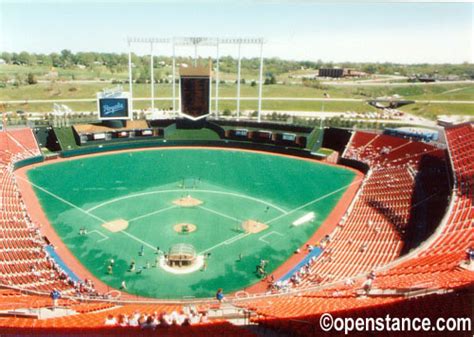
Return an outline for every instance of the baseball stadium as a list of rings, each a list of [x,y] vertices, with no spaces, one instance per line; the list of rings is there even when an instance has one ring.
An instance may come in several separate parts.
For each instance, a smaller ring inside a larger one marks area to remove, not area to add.
[[[188,37],[128,37],[127,82],[95,92],[91,117],[73,120],[70,107],[55,103],[46,122],[29,120],[22,125],[12,125],[5,103],[2,107],[3,123],[0,133],[0,336],[231,336],[240,337],[277,336],[472,336],[474,273],[474,124],[469,121],[459,123],[440,119],[435,127],[353,127],[300,123],[302,119],[271,120],[263,113],[265,76],[263,50],[268,42],[262,38]],[[239,47],[234,115],[224,114],[219,89],[224,90],[219,67],[222,45]],[[254,112],[242,114],[247,101],[241,95],[241,61],[240,46],[256,49]],[[171,47],[169,98],[155,97],[153,48]],[[134,75],[133,47],[150,45],[150,97],[145,101],[136,94],[139,84]],[[421,332],[390,324],[394,331],[379,329],[379,320],[405,323],[404,319],[446,323]],[[366,100],[378,109],[391,110],[412,102],[396,98]],[[183,65],[175,52],[176,47],[193,49],[195,54]],[[342,328],[341,322],[372,322],[364,329]],[[197,57],[200,48],[215,52],[207,58]],[[329,69],[326,76],[345,73],[341,70]],[[165,100],[166,110],[158,107]]]

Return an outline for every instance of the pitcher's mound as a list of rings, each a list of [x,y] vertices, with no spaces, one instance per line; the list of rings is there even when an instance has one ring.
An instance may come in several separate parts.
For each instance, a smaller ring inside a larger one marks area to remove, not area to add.
[[[247,220],[242,223],[242,227],[245,231],[247,233],[252,233],[250,234],[258,233],[268,228],[269,226],[263,223],[253,220],[249,219],[251,220]]]
[[[112,232],[118,232],[124,230],[128,228],[128,221],[127,221],[123,219],[117,219],[119,220],[115,220],[102,224],[103,227],[108,230]]]
[[[200,200],[192,197],[189,194],[188,196],[177,199],[173,201],[173,205],[174,204],[181,207],[194,207],[203,204],[203,201]]]
[[[173,228],[176,232],[181,233],[189,233],[193,232],[197,229],[196,225],[187,223],[181,223],[174,225]]]

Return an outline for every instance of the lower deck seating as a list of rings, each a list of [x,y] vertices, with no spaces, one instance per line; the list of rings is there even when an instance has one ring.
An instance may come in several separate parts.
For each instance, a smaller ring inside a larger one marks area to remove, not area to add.
[[[350,209],[325,243],[323,253],[298,284],[299,287],[309,286],[356,276],[381,267],[403,255],[431,235],[443,216],[446,208],[449,185],[446,178],[446,159],[444,151],[427,144],[415,145],[406,139],[394,140],[388,136],[362,133],[357,132],[348,147],[358,149],[370,143],[385,144],[383,140],[388,137],[392,144],[403,142],[412,152],[407,155],[401,152],[399,157],[395,157],[396,149],[392,150],[391,166],[379,158],[385,154],[370,153],[370,163],[376,166],[371,169]],[[435,188],[432,183],[433,180],[438,181]],[[429,148],[428,154],[425,148]],[[362,155],[368,155],[361,151]]]
[[[436,324],[438,318],[448,319],[453,318],[472,318],[472,309],[474,305],[473,286],[456,289],[444,294],[434,294],[410,298],[398,297],[370,297],[366,298],[344,297],[339,298],[322,296],[315,294],[311,294],[300,296],[289,296],[272,300],[263,300],[244,305],[257,311],[260,315],[256,320],[259,324],[296,336],[304,337],[329,335],[334,336],[345,336],[344,331],[338,332],[333,329],[329,333],[322,330],[319,323],[322,315],[330,312],[333,318],[372,319],[385,319],[388,313],[392,319],[397,318],[429,318],[432,324]],[[466,324],[464,331],[446,332],[423,331],[420,335],[425,336],[468,336],[472,333]],[[363,336],[371,335],[382,336],[393,336],[394,325],[391,331],[352,331],[348,335]],[[414,331],[407,331],[394,334],[398,336],[412,336]]]
[[[468,248],[474,248],[474,201],[473,194],[474,176],[466,177],[465,172],[472,169],[474,161],[474,129],[471,124],[445,130],[451,155],[456,182],[454,189],[451,213],[447,215],[446,224],[435,240],[415,257],[379,275],[374,285],[380,288],[399,288],[416,287],[447,288],[474,282],[474,271],[464,269],[459,265],[468,258],[466,252]],[[468,160],[460,160],[461,157]]]
[[[323,333],[318,328],[319,319],[323,313],[330,312],[336,317],[379,317],[389,313],[393,317],[428,317],[433,320],[442,317],[472,317],[472,309],[474,305],[474,268],[470,267],[466,250],[474,247],[474,214],[472,186],[474,182],[473,176],[466,176],[465,172],[471,172],[474,161],[474,128],[471,124],[446,130],[448,145],[452,160],[455,179],[452,196],[452,208],[446,214],[446,220],[430,242],[421,248],[419,252],[406,260],[387,269],[382,268],[370,276],[372,280],[368,288],[365,276],[342,285],[335,285],[320,292],[301,296],[289,296],[252,302],[245,305],[261,314],[260,323],[294,333],[300,336],[315,336]],[[389,189],[391,184],[379,176],[372,185],[370,179],[366,181],[363,192],[356,203],[364,199],[364,193],[374,193],[380,189]],[[430,295],[407,299],[393,295],[395,291],[440,291],[448,293]],[[367,238],[368,232],[361,229],[360,233],[346,228],[349,217],[336,237]],[[395,173],[398,168],[390,168],[391,172],[386,178],[399,180],[393,186],[403,186],[404,179]],[[396,194],[382,192],[384,202],[396,197],[404,200],[403,188]],[[466,334],[459,332],[442,334],[455,336],[470,335],[470,331]],[[351,266],[355,259],[347,254],[347,265]],[[321,267],[315,264],[316,271],[321,272]],[[360,298],[361,293],[370,295]],[[341,241],[334,238],[333,242]],[[351,333],[359,336],[364,334]],[[388,292],[391,296],[383,295]],[[385,170],[379,169],[379,173]]]
[[[31,129],[15,129],[0,132],[0,204],[1,208],[0,219],[0,284],[14,286],[27,290],[38,290],[48,292],[55,289],[68,293],[72,293],[74,289],[68,281],[66,276],[48,256],[44,250],[45,243],[37,227],[30,219],[20,193],[13,171],[13,166],[16,161],[41,154]]]

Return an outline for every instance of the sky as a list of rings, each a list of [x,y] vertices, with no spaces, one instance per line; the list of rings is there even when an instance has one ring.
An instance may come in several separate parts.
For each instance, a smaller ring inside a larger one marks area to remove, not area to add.
[[[285,1],[281,0],[253,1],[248,0],[142,1],[71,1],[0,0],[0,51],[48,53],[69,49],[73,51],[128,52],[126,38],[130,36],[149,37],[196,36],[223,37],[261,37],[265,38],[264,56],[298,60],[345,62],[447,63],[474,62],[474,3],[386,2],[363,1],[359,2],[320,2],[308,0]],[[247,46],[241,50],[243,58],[259,56],[258,46]],[[155,49],[155,55],[171,55],[170,45],[157,45]],[[134,45],[132,50],[138,54],[149,53],[149,45]],[[221,48],[220,54],[237,56],[237,50],[235,46]],[[199,56],[215,56],[215,49],[204,47],[199,49]],[[176,54],[189,55],[194,51],[187,47],[179,47]]]

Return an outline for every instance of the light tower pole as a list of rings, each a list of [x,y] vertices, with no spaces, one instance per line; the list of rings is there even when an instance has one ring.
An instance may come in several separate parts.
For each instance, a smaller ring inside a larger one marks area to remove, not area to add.
[[[175,40],[173,37],[172,44],[172,90],[173,101],[172,103],[173,109],[173,113],[177,112],[176,111],[176,66],[175,47]]]
[[[220,83],[219,74],[219,40],[217,40],[216,47],[216,73],[215,78],[216,78],[215,97],[215,117],[217,120],[219,113],[219,105],[218,107],[219,99],[219,81]]]
[[[153,42],[150,42],[150,74],[151,94],[151,108],[153,114],[155,110],[154,99],[154,59],[153,46]]]
[[[259,79],[259,85],[258,104],[258,122],[261,122],[261,115],[262,101],[263,81],[263,40],[262,38],[260,45],[260,60]]]
[[[236,106],[237,112],[237,120],[239,120],[240,116],[240,103],[241,75],[241,43],[239,40],[238,47],[238,57],[237,76],[237,102]]]
[[[128,61],[129,81],[130,103],[131,111],[130,111],[133,121],[133,85],[132,66],[132,58],[131,45],[131,41],[129,38],[128,43],[129,52],[128,55]]]

